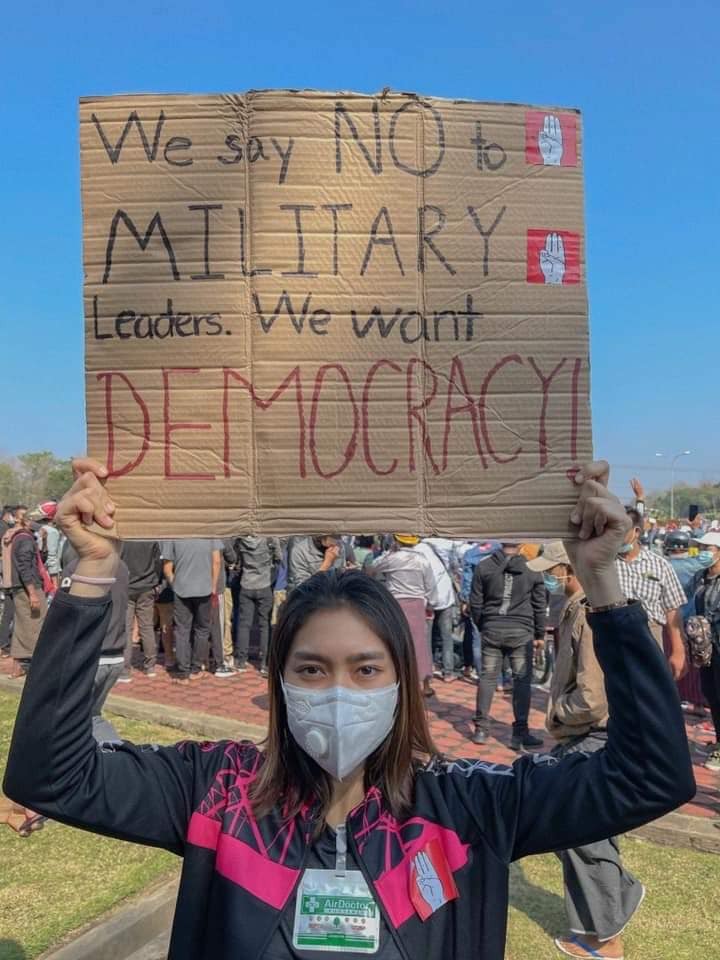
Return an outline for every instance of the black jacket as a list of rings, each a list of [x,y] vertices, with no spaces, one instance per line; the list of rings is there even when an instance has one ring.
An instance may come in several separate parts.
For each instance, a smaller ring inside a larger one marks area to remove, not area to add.
[[[36,539],[31,530],[22,529],[12,534],[11,557],[11,590],[33,587],[42,591],[43,581],[38,563],[38,549]]]
[[[469,600],[471,615],[480,632],[499,634],[507,631],[524,632],[535,638],[543,638],[545,633],[547,597],[543,576],[530,570],[525,559],[520,555],[507,556],[502,552],[495,552],[477,564],[473,577]]]
[[[281,560],[281,552],[279,542],[276,538],[268,538],[256,536],[244,536],[236,539],[234,546],[237,558],[237,567],[239,572],[241,588],[247,590],[269,589],[273,584],[275,571]]]
[[[112,611],[102,643],[101,650],[101,655],[105,657],[125,655],[127,609],[129,594],[129,573],[125,562],[121,559],[118,563],[117,571],[115,575],[115,582],[110,589],[110,596],[112,603]],[[72,582],[71,577],[78,565],[79,557],[70,544],[68,549],[64,553],[65,560],[60,583],[60,589],[65,592],[69,591]]]
[[[434,761],[417,771],[412,814],[399,821],[391,813],[380,791],[373,786],[347,820],[348,842],[404,960],[503,960],[507,916],[509,863],[522,857],[582,845],[625,832],[666,813],[694,796],[695,787],[678,692],[639,602],[589,617],[598,659],[605,675],[610,716],[607,747],[593,754],[575,753],[561,760],[545,755],[525,755],[510,767],[478,760]],[[123,741],[111,751],[100,749],[92,737],[91,703],[96,664],[112,607],[108,599],[83,599],[58,593],[45,620],[17,716],[3,788],[9,797],[51,818],[117,838],[163,847],[185,858],[169,956],[171,960],[261,960],[300,879],[315,826],[312,801],[295,820],[284,819],[279,809],[257,821],[248,802],[248,789],[264,759],[252,742],[182,743],[169,747],[140,747]],[[423,922],[419,915],[415,857],[424,852],[442,879],[444,902]]]
[[[121,557],[127,566],[129,575],[129,594],[133,597],[154,589],[158,586],[162,578],[162,563],[159,544],[154,541],[123,541],[121,548]]]

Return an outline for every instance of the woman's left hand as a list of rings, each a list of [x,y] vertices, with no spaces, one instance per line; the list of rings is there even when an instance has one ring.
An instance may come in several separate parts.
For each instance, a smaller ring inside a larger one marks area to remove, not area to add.
[[[580,467],[573,480],[578,490],[578,501],[570,516],[571,525],[577,532],[577,539],[566,541],[566,548],[576,574],[584,588],[592,606],[602,606],[624,601],[615,564],[618,552],[623,543],[631,522],[618,498],[608,490],[609,466],[606,461],[597,461]]]

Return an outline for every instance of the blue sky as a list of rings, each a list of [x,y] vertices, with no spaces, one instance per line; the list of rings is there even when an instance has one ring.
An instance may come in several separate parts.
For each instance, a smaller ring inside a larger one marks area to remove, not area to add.
[[[593,412],[596,451],[617,465],[614,487],[623,490],[631,473],[640,472],[650,488],[668,484],[669,473],[655,454],[693,450],[680,463],[679,479],[720,479],[718,299],[712,292],[718,277],[720,194],[715,170],[720,152],[720,86],[717,49],[720,9],[714,0],[662,0],[608,4],[560,0],[495,4],[422,2],[306,3],[152,2],[31,2],[5,8],[0,86],[2,198],[0,319],[4,408],[0,455],[47,448],[65,456],[84,449],[81,236],[76,102],[81,95],[152,91],[209,92],[271,87],[310,87],[374,92],[386,86],[443,96],[577,106],[584,112],[588,276],[592,338]]]

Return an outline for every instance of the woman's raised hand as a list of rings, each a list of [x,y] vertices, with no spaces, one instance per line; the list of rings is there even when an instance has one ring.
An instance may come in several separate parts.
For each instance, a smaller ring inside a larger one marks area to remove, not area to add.
[[[113,529],[115,506],[103,486],[108,474],[107,468],[96,460],[86,459],[74,459],[72,465],[75,482],[60,502],[56,515],[56,522],[78,554],[81,561],[89,561],[114,569],[117,562],[117,542],[110,533]],[[95,525],[109,533],[105,536],[91,528]]]
[[[566,548],[576,574],[584,588],[592,606],[602,606],[622,601],[624,597],[621,591],[615,561],[630,526],[631,522],[618,498],[608,490],[609,466],[605,460],[582,465],[573,478],[578,492],[578,501],[571,514],[570,520],[573,529],[577,531],[577,539],[567,541]]]

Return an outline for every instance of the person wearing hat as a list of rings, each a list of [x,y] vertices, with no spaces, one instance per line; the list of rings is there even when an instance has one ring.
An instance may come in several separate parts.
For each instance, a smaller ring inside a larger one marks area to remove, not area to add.
[[[546,716],[546,728],[557,742],[550,754],[560,759],[576,752],[593,753],[607,746],[608,707],[603,672],[595,653],[591,629],[586,618],[587,603],[584,591],[576,575],[562,541],[553,541],[543,545],[540,555],[527,563],[530,570],[543,574],[545,586],[551,595],[564,594],[565,602],[561,612],[556,637],[556,658]],[[617,838],[613,837],[557,853],[563,868],[565,908],[568,919],[569,936],[554,940],[558,950],[570,956],[619,958],[623,956],[622,932],[642,901],[645,891],[643,886],[622,864]]]
[[[404,613],[409,624],[417,661],[419,674],[426,697],[435,694],[431,684],[432,674],[432,660],[428,641],[426,621],[426,609],[430,607],[435,591],[435,580],[429,561],[415,547],[421,542],[418,536],[407,534],[394,534],[390,548],[365,569],[367,573],[380,579],[388,590],[397,600]]]
[[[715,734],[715,742],[705,764],[708,769],[720,771],[720,531],[709,531],[696,542],[701,550],[700,557],[705,552],[711,555],[711,561],[705,570],[694,597],[695,610],[698,615],[704,616],[710,625],[712,640],[712,656],[709,664],[700,669],[701,688],[710,708]]]
[[[38,544],[48,574],[56,590],[59,583],[59,577],[61,569],[62,535],[60,531],[55,525],[54,521],[58,505],[56,501],[50,500],[42,503],[30,514],[30,518],[39,522],[40,526],[37,534]]]

